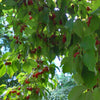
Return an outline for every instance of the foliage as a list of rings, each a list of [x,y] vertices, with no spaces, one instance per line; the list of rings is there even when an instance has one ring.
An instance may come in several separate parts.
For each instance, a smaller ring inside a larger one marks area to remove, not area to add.
[[[100,28],[99,30],[100,24],[100,0],[88,0],[91,2],[87,2],[87,0],[0,0],[0,18],[4,18],[5,22],[7,22],[6,26],[0,22],[0,28],[5,30],[0,33],[4,38],[7,33],[7,37],[10,42],[10,52],[5,53],[5,54],[0,56],[0,77],[3,77],[7,73],[9,77],[13,77],[15,73],[19,72],[17,78],[20,85],[12,87],[7,88],[7,92],[3,99],[9,99],[13,100],[20,99],[22,100],[27,99],[33,100],[32,99],[40,100],[44,97],[48,100],[47,95],[49,91],[45,88],[48,86],[54,86],[51,82],[55,74],[55,68],[57,67],[53,62],[56,56],[62,56],[64,57],[61,63],[62,68],[64,73],[68,72],[73,73],[73,77],[76,82],[79,86],[74,87],[67,98],[70,100],[99,100],[100,77],[100,65],[99,67],[100,61]],[[2,92],[5,88],[1,88],[0,91]],[[7,31],[12,29],[14,31]]]
[[[57,80],[58,80],[56,89],[52,90],[51,91],[51,96],[50,94],[49,100],[68,100],[68,94],[71,90],[72,88],[76,86],[76,85],[72,78],[70,74],[66,76],[62,73],[60,74],[62,75],[57,75],[56,73],[55,78]],[[69,75],[70,75],[70,76],[69,77]]]

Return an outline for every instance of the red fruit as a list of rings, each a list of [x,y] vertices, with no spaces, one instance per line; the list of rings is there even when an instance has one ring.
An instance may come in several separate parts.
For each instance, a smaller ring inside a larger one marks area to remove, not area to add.
[[[43,71],[41,71],[40,74],[43,74]]]
[[[53,12],[52,14],[52,18],[53,20],[57,17],[56,16]]]
[[[44,68],[43,68],[42,72],[46,72],[44,71],[48,72],[50,70],[48,69],[50,68],[46,67]]]
[[[18,44],[18,42],[20,41],[16,40],[16,44]]]
[[[20,28],[23,30],[25,30],[25,27],[23,26]]]
[[[63,35],[63,39],[62,42],[65,43],[66,41],[66,37],[67,36]]]
[[[28,5],[32,5],[33,4],[33,0],[28,0]]]
[[[34,73],[32,76],[35,77]]]
[[[25,83],[27,84],[31,83],[27,80],[25,80]]]
[[[20,95],[20,92],[18,92],[17,95]]]
[[[32,16],[30,16],[29,18],[31,21],[32,17]]]
[[[38,94],[40,89],[38,87],[36,90],[36,94]]]
[[[30,12],[27,14],[31,15],[31,12]]]
[[[45,67],[45,71],[48,72],[49,70],[49,68],[47,67]]]
[[[27,25],[24,25],[24,27],[27,27]]]
[[[55,38],[57,36],[53,34],[53,36],[52,34],[50,38]]]
[[[21,55],[21,54],[19,54],[18,57],[19,60]]]
[[[33,54],[37,52],[35,51],[38,49],[33,49],[35,50],[31,50],[31,54],[32,52]]]
[[[29,94],[26,98],[28,100],[30,98]]]
[[[11,91],[8,93],[11,94]]]
[[[45,72],[45,68],[43,68],[42,72]]]
[[[23,44],[21,42],[18,43]]]
[[[59,24],[62,25],[62,20],[61,21],[60,19]]]
[[[28,90],[32,91],[34,89],[31,87],[27,87],[27,91]]]
[[[38,68],[41,66],[38,64],[37,67]]]
[[[21,28],[20,30],[21,34],[23,31]]]
[[[89,18],[89,22],[92,18],[92,17],[91,15]]]
[[[41,12],[43,9],[43,7],[38,7],[38,11]]]
[[[22,88],[20,87],[17,89],[20,90]]]
[[[74,58],[79,54],[81,53],[77,52],[74,54]]]
[[[11,65],[11,62],[6,62],[5,65]]]
[[[25,61],[23,58],[23,63]]]
[[[73,5],[70,7],[74,8],[74,5]]]
[[[12,37],[15,39],[16,37],[17,36]]]
[[[39,72],[35,74],[35,77],[38,78]]]
[[[20,56],[18,56],[18,59],[20,59]]]
[[[100,41],[98,40],[97,39],[95,45],[96,45],[100,44]]]
[[[88,24],[88,28],[90,23],[90,22],[92,18],[92,17],[91,15],[88,19],[87,26]]]
[[[39,34],[38,33],[38,38],[42,39],[41,35]]]
[[[18,36],[17,35],[16,40],[18,40]]]
[[[97,87],[97,85],[95,85],[94,84],[93,89]]]
[[[35,47],[34,51],[36,52],[37,50]]]
[[[16,91],[14,90],[12,90],[11,93],[16,93]]]
[[[86,8],[87,11],[91,10],[89,6]]]
[[[7,64],[11,65],[11,62],[10,62]]]
[[[36,60],[37,63],[39,63],[39,60]]]
[[[41,47],[39,45],[38,49],[41,50]]]

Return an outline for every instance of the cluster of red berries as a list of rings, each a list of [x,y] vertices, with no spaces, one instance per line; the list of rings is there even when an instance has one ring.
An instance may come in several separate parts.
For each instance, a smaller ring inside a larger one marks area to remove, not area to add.
[[[30,53],[35,54],[37,50],[40,51],[41,50],[41,46],[38,46],[38,48],[36,48],[33,50],[30,51],[32,52]]]
[[[55,21],[56,15],[55,13],[51,13],[53,14],[49,15],[49,19],[52,20],[54,25],[56,25],[56,19]],[[59,23],[61,26],[62,24],[62,20],[60,18]]]
[[[16,44],[19,44],[17,43],[22,44],[19,40],[19,37],[17,36],[12,37],[15,39],[16,39]]]
[[[40,6],[42,7],[38,7],[38,11],[41,12],[42,11],[44,7]]]
[[[20,92],[15,91],[17,90],[13,90],[9,92],[9,94],[13,93],[17,93],[15,94],[20,95]]]
[[[89,27],[91,19],[92,19],[92,17],[91,15],[88,19],[87,23],[88,27]]]
[[[89,6],[85,9],[88,11],[92,10],[91,9]]]
[[[55,17],[56,19],[56,17],[55,13],[52,13],[52,15],[49,15],[49,19],[52,20],[54,25],[56,24]]]
[[[30,21],[32,18],[32,14],[31,16],[32,12],[30,10],[28,14],[29,16]]]
[[[31,87],[27,87],[27,90],[32,91],[34,89]]]
[[[45,72],[48,72],[49,70],[49,68],[48,67],[44,67],[42,71],[40,72],[36,72],[38,73],[31,75],[34,77],[39,78],[37,77]]]
[[[99,45],[100,43],[99,39],[98,41],[97,39],[95,45]]]
[[[27,78],[25,81],[26,84],[29,84],[30,82]]]
[[[27,26],[28,25],[22,25],[20,30],[21,34],[25,29]]]
[[[77,52],[74,54],[74,58],[81,53]]]
[[[21,54],[19,54],[18,57],[19,60],[21,55]]]
[[[49,40],[50,43],[52,43],[52,45],[56,45],[57,41],[55,43],[55,40],[57,36],[57,35],[54,34],[49,37],[49,38],[43,34],[41,35],[39,34],[37,35],[39,39],[43,39],[43,40],[46,44]],[[65,43],[66,41],[66,35],[65,34],[61,36],[63,36],[62,42]]]
[[[39,88],[36,88],[36,94],[38,94],[40,90]],[[27,97],[26,95],[26,99],[29,100],[30,96],[29,94]]]
[[[11,65],[11,62],[6,62],[5,65]]]
[[[33,0],[28,0],[28,5],[33,5]],[[24,4],[26,7],[26,0],[24,0]]]
[[[43,61],[41,60],[37,60],[35,61],[39,64],[40,62],[42,65]]]
[[[65,43],[66,41],[66,35],[63,35],[63,39],[62,42]]]

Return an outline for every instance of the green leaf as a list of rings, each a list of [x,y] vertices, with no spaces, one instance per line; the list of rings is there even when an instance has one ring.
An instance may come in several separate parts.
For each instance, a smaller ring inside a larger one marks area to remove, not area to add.
[[[91,13],[94,15],[100,16],[100,7],[93,12]]]
[[[6,6],[15,6],[16,4],[17,3],[13,0],[7,0],[6,2]]]
[[[77,86],[73,88],[70,92],[68,96],[68,100],[82,100],[78,98],[80,98],[80,97],[86,89],[84,86]],[[84,100],[85,100],[85,99],[84,98]]]
[[[7,73],[11,78],[14,74],[14,72],[11,66],[7,66]]]
[[[84,22],[79,19],[77,19],[73,24],[73,30],[78,36],[82,38],[89,35],[90,33],[91,35],[91,31],[88,27],[86,23],[87,22]]]
[[[23,69],[25,72],[30,73],[32,70],[32,68],[36,68],[37,67],[37,63],[33,60],[32,59],[28,59],[23,65]]]
[[[0,95],[6,90],[6,86],[7,85],[4,84],[0,85]]]
[[[84,26],[81,20],[78,19],[78,21],[77,19],[73,26],[73,30],[79,37],[83,37],[84,35],[84,34],[83,30]]]
[[[100,0],[96,0],[95,2],[95,0],[91,2],[93,2],[92,5],[93,3],[93,8],[94,10],[98,8],[99,6],[100,8]]]
[[[12,68],[15,74],[16,71],[18,71],[18,61],[13,61],[12,64]]]
[[[97,61],[97,57],[95,56],[95,52],[91,50],[92,51],[88,50],[90,51],[86,51],[83,55],[83,62],[86,67],[91,71],[95,71],[95,66]]]
[[[98,16],[94,15],[93,15],[89,25],[89,27],[91,30],[91,32],[94,32],[99,28],[100,24],[99,25],[100,21],[100,20]],[[95,25],[95,26],[94,27],[94,25]]]
[[[84,82],[80,74],[77,73],[73,75],[73,77],[75,81],[78,85],[83,85]]]
[[[97,77],[94,72],[89,71],[87,67],[84,66],[83,68],[82,75],[81,73],[84,83],[84,85],[88,87],[88,88],[92,88],[96,83],[97,81]]]
[[[78,100],[94,100],[93,97],[92,93],[90,91],[88,92],[87,92],[81,95]]]
[[[74,69],[74,64],[72,59],[68,57],[66,57],[62,60],[61,65],[63,65],[63,71],[64,73],[68,72],[72,73]]]
[[[17,78],[19,83],[23,84],[23,83],[26,78],[26,73],[21,72],[17,75],[16,79]]]
[[[2,57],[3,61],[4,60],[11,54],[10,52],[6,52]]]
[[[94,100],[100,100],[100,88],[95,88],[93,92],[93,96]]]
[[[80,47],[84,49],[85,50],[95,50],[95,41],[94,37],[88,36],[87,36],[83,38],[80,44]]]
[[[0,69],[0,77],[2,77],[6,72],[6,66],[4,64]]]

